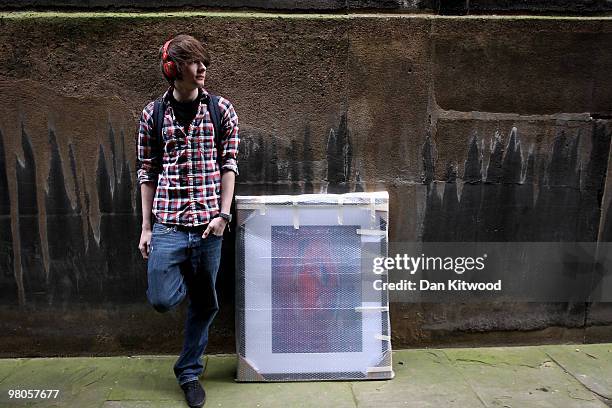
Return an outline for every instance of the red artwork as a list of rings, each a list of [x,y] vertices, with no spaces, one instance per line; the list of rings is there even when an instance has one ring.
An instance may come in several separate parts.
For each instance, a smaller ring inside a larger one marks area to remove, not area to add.
[[[283,352],[305,353],[322,352],[361,351],[361,315],[355,311],[355,307],[361,304],[360,281],[360,264],[357,256],[345,256],[352,251],[359,251],[360,240],[356,233],[356,226],[306,226],[299,229],[284,227],[273,227],[272,240],[272,258],[273,352]]]

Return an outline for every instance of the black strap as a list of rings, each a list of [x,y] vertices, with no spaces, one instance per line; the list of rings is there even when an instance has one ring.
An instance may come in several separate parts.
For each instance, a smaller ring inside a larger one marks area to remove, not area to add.
[[[154,133],[156,136],[157,145],[161,148],[163,145],[162,131],[164,114],[165,114],[165,104],[162,96],[154,101],[153,117]]]
[[[221,116],[218,104],[219,102],[219,97],[211,94],[208,100],[208,108],[213,125],[214,129],[214,133],[215,145],[217,149],[217,162],[219,166],[219,170],[221,171],[222,161],[222,156],[223,150],[222,139]]]

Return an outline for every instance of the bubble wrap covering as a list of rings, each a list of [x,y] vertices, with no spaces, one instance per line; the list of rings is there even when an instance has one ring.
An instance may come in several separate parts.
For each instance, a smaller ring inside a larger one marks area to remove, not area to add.
[[[237,381],[363,380],[393,378],[388,303],[388,292],[372,290],[372,256],[387,256],[388,227],[388,192],[339,194],[323,194],[288,196],[236,196],[237,223],[236,330],[238,360]],[[386,274],[375,278],[387,280]]]

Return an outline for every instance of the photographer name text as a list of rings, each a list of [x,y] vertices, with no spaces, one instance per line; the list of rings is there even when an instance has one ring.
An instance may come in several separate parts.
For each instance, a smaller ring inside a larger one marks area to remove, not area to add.
[[[382,280],[374,280],[373,285],[374,289],[380,291],[388,290],[391,291],[502,291],[502,283],[501,279],[495,282],[469,282],[458,279],[450,279],[445,282],[432,282],[425,279],[421,279],[417,281],[407,280],[402,280],[398,282],[385,282]]]

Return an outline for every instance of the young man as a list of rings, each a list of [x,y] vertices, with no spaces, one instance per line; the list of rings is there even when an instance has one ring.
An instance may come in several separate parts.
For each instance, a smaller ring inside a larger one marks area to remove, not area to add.
[[[175,307],[187,296],[189,300],[183,349],[174,367],[175,374],[190,407],[201,407],[205,401],[205,393],[198,380],[203,370],[201,357],[207,345],[209,327],[218,310],[215,282],[220,261],[223,232],[231,218],[230,209],[234,188],[235,177],[238,173],[237,162],[239,139],[238,118],[231,103],[223,98],[213,99],[203,87],[210,58],[204,45],[190,35],[180,35],[164,44],[161,50],[161,72],[171,85],[163,97],[163,122],[160,135],[156,134],[153,101],[144,108],[141,116],[137,144],[138,179],[142,198],[142,230],[139,247],[144,259],[148,259],[148,282],[147,297],[157,311],[165,312]],[[215,146],[213,117],[208,105],[209,99],[217,102],[220,119],[221,146]]]

